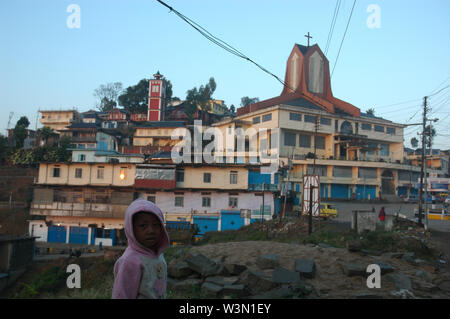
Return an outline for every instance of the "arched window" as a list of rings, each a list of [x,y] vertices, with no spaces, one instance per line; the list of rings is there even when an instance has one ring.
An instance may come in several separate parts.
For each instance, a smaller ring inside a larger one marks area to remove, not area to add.
[[[351,123],[347,121],[344,121],[341,125],[340,132],[343,133],[347,134],[351,134],[353,133],[353,129]]]

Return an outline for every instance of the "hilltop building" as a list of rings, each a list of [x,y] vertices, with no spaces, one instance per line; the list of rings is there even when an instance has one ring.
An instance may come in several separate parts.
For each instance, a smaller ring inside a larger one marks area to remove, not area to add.
[[[404,125],[361,112],[359,108],[333,96],[331,89],[329,62],[317,44],[309,47],[295,44],[287,62],[285,80],[286,85],[283,89],[280,96],[238,108],[236,117],[212,124],[222,130],[241,128],[245,130],[263,128],[279,130],[277,135],[268,135],[267,140],[258,142],[269,146],[276,145],[280,162],[286,164],[293,163],[284,181],[288,183],[290,189],[297,192],[302,192],[302,176],[313,173],[313,165],[315,161],[315,172],[320,175],[320,192],[322,198],[349,199],[372,199],[417,193],[417,184],[411,182],[421,170],[418,166],[407,165],[404,159],[403,144],[404,140],[403,133]],[[431,170],[430,173],[441,175],[447,173],[440,170]],[[316,161],[312,160],[316,152]]]
[[[202,234],[214,230],[236,229],[257,220],[268,219],[281,213],[281,195],[290,195],[296,205],[303,190],[303,176],[314,173],[320,176],[320,193],[322,198],[368,200],[416,195],[420,166],[410,164],[416,159],[404,159],[404,125],[361,112],[360,108],[334,97],[331,88],[329,62],[318,45],[306,46],[295,44],[287,60],[285,80],[286,85],[279,96],[238,108],[235,117],[228,117],[223,102],[212,101],[210,109],[198,115],[202,120],[207,113],[209,121],[203,123],[202,132],[209,128],[217,129],[224,138],[229,135],[233,138],[232,161],[224,163],[225,141],[214,150],[214,163],[173,163],[170,150],[179,142],[170,138],[175,129],[195,129],[187,121],[182,102],[169,106],[165,105],[165,80],[159,72],[149,82],[149,100],[147,114],[130,114],[118,108],[106,113],[84,112],[82,124],[75,113],[67,111],[64,121],[52,122],[56,113],[45,113],[45,121],[71,137],[76,146],[71,163],[40,163],[39,176],[30,210],[31,215],[45,216],[45,221],[30,221],[30,227],[39,240],[55,242],[114,245],[124,240],[123,221],[126,208],[135,199],[140,197],[155,202],[164,213],[167,221],[187,221],[198,225]],[[261,170],[265,165],[260,157],[252,163],[253,140],[249,132],[256,132],[257,151],[267,148],[269,154],[275,158],[277,169],[268,173]],[[439,166],[432,157],[428,174],[438,178],[448,174],[448,162],[441,160]],[[107,130],[127,129],[132,123],[133,127],[128,145],[121,145],[120,140]],[[245,151],[236,149],[236,136],[230,133],[239,129],[245,132]],[[223,118],[209,127],[212,119]],[[263,129],[268,130],[267,134],[259,134]]]

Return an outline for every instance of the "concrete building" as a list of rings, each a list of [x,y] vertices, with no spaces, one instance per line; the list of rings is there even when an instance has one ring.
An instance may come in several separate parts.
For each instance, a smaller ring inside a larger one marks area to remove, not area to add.
[[[74,123],[64,129],[60,131],[62,137],[65,136],[69,137],[75,149],[95,149],[107,151],[116,150],[117,152],[118,146],[118,141],[116,137],[108,133],[95,124],[93,123]]]
[[[437,149],[429,150],[431,149],[426,149],[425,154],[426,160],[426,164],[427,168],[430,168],[436,170],[442,170],[443,175],[448,175],[449,167],[449,156],[448,152]],[[422,153],[420,148],[418,150],[405,153],[406,157],[406,160],[410,161],[412,165],[417,166],[421,166],[421,155]],[[444,177],[446,176],[439,176]]]
[[[302,192],[302,175],[312,173],[314,151],[316,155],[316,171],[320,176],[321,198],[354,199],[371,199],[389,196],[408,195],[408,192],[418,190],[410,182],[420,170],[419,166],[406,165],[403,154],[403,133],[404,125],[361,112],[359,108],[334,97],[331,91],[331,86],[328,61],[317,44],[307,47],[296,44],[287,61],[285,81],[286,85],[280,96],[242,107],[237,110],[237,117],[226,119],[213,125],[225,133],[227,129],[259,130],[268,128],[269,132],[265,138],[257,133],[257,146],[264,145],[277,151],[281,163],[292,162],[292,168],[287,175],[285,181],[291,183],[290,189]],[[436,170],[431,173],[442,174]]]
[[[203,233],[214,230],[234,229],[262,218],[269,219],[280,209],[273,193],[278,191],[278,175],[260,174],[257,168],[242,164],[228,165],[200,165],[196,164],[177,166],[173,164],[115,163],[78,162],[76,163],[41,163],[30,211],[31,215],[45,216],[45,221],[30,221],[30,232],[40,240],[52,242],[93,244],[114,245],[124,240],[123,225],[126,208],[135,199],[140,197],[155,202],[164,213],[167,221],[187,221],[198,224]],[[264,190],[254,186],[263,179],[267,185]]]
[[[79,113],[75,110],[38,110],[41,114],[40,122],[43,126],[47,126],[51,128],[56,132],[63,130],[69,126],[73,123],[81,122],[81,117]]]
[[[185,128],[186,126],[184,122],[176,121],[163,121],[159,122],[157,121],[155,122],[147,122],[135,127],[135,131],[133,137],[133,146],[171,146],[175,145],[179,141],[175,140],[171,140],[172,132],[178,128]]]

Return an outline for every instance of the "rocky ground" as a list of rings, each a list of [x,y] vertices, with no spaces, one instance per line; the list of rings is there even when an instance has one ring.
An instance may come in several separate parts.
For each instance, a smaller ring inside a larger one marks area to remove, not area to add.
[[[308,235],[308,224],[300,218],[283,219],[263,223],[255,223],[235,231],[214,232],[195,245],[170,247],[165,253],[169,273],[167,298],[189,299],[218,298],[377,298],[393,299],[402,298],[450,298],[450,234],[429,232],[406,220],[397,220],[393,231],[386,232],[382,229],[357,235],[350,230],[349,224],[332,221],[315,221],[312,235]],[[105,248],[103,256],[89,256],[85,258],[65,257],[54,260],[44,260],[35,263],[14,286],[1,294],[0,298],[110,298],[113,280],[113,264],[123,252],[124,247]],[[65,286],[66,266],[71,263],[78,263],[82,271],[82,289],[70,290]],[[367,288],[367,267],[372,264],[380,265],[381,272],[381,288]]]
[[[431,239],[432,234],[406,222],[394,232],[397,236],[394,249],[386,242],[382,251],[363,249],[365,240],[362,236],[347,240],[345,246],[341,248],[322,243],[287,243],[272,241],[241,241],[210,244],[179,249],[175,257],[169,264],[169,288],[174,298],[181,298],[187,294],[197,293],[192,297],[222,298],[350,298],[450,298],[450,269],[446,255],[436,247],[442,247],[442,240],[438,245]],[[278,225],[266,225],[266,231],[274,236],[294,230],[298,232],[304,228],[304,223],[287,221]],[[367,288],[367,267],[371,264],[379,264],[381,271],[381,288]]]

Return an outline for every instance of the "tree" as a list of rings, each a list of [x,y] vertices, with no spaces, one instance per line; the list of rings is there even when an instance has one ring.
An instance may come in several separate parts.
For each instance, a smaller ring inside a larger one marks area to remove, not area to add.
[[[15,144],[16,148],[22,148],[24,145],[24,141],[28,134],[27,129],[30,123],[26,116],[22,116],[17,122],[13,132],[14,132],[14,134]]]
[[[131,86],[126,89],[125,93],[119,96],[119,104],[124,107],[124,109],[131,113],[146,113],[148,106],[148,102],[149,88],[148,79],[142,79],[137,85]]]
[[[375,111],[374,108],[371,108],[367,110],[366,113],[368,115],[374,116]]]
[[[5,163],[9,154],[10,150],[8,143],[8,138],[5,136],[1,134],[0,135],[0,163],[3,164]]]
[[[433,139],[436,134],[436,130],[432,127],[429,125],[428,124],[425,128],[425,140],[426,146],[427,148],[431,148]]]
[[[187,91],[187,95],[185,101],[185,111],[188,117],[189,124],[193,122],[195,112],[199,109],[206,112],[208,109],[209,102],[212,98],[212,96],[217,86],[215,81],[213,77],[211,77],[206,85],[202,85],[198,90],[195,86],[193,89]]]
[[[236,113],[235,112],[235,106],[232,104],[229,109],[232,114]]]
[[[27,129],[30,124],[30,123],[27,117],[26,116],[22,116],[18,121],[16,124],[16,126],[18,125],[23,126]]]
[[[99,102],[97,106],[100,111],[103,112],[108,111],[112,109],[117,106],[117,99],[119,95],[122,91],[123,87],[121,82],[116,82],[114,83],[108,83],[105,85],[100,85],[94,92],[94,97],[98,98]]]
[[[245,96],[241,98],[241,102],[240,106],[242,107],[259,102],[259,98],[258,97],[250,98],[247,96]]]
[[[412,147],[415,148],[419,147],[418,146],[419,141],[418,140],[416,137],[412,137],[414,138],[411,138],[410,142]]]
[[[71,161],[72,152],[68,149],[72,147],[71,140],[72,139],[68,136],[64,136],[59,140],[59,144],[56,150],[56,154],[57,158],[56,162],[66,162]]]
[[[171,96],[173,95],[173,89],[172,84],[169,79],[168,81],[166,78],[166,104],[173,101],[180,101],[180,98]]]
[[[52,128],[48,127],[49,126],[44,126],[44,127],[37,130],[37,133],[38,137],[44,141],[44,145],[47,145],[48,140],[51,136],[55,134],[55,133]]]
[[[140,80],[136,85],[128,87],[123,94],[118,97],[119,105],[123,106],[125,110],[131,113],[147,113],[148,104],[149,88],[149,79],[145,79]],[[170,81],[166,79],[166,103],[167,103],[173,100],[180,100],[176,97],[172,97],[172,85]]]

